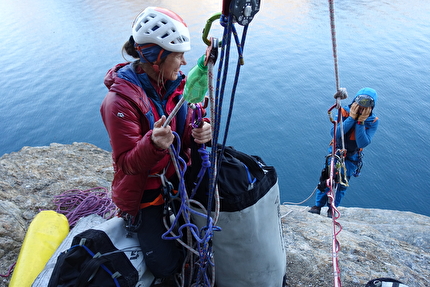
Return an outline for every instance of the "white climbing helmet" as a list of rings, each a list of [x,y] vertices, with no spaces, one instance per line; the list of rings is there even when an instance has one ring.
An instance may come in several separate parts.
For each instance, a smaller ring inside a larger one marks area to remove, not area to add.
[[[155,7],[148,7],[141,12],[135,19],[132,26],[132,35],[136,44],[147,44],[151,43],[156,44],[168,51],[173,52],[185,52],[191,50],[190,41],[190,35],[186,24],[181,17],[172,11],[163,8]]]

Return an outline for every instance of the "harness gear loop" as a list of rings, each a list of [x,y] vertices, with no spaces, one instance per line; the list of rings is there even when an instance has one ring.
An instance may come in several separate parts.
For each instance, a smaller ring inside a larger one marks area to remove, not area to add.
[[[346,150],[337,150],[337,154],[341,154],[342,155],[337,155],[336,169],[338,170],[339,176],[339,184],[343,185],[344,186],[349,186],[348,180],[347,177],[347,170],[345,162],[345,158]]]
[[[162,194],[161,193],[151,202],[145,202],[140,204],[140,209],[147,208],[145,207],[161,205],[166,202],[165,201]]]

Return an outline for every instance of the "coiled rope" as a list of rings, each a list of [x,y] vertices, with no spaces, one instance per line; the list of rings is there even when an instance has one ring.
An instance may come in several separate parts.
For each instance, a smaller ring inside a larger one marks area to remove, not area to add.
[[[111,198],[110,194],[106,188],[102,187],[97,187],[85,190],[74,189],[66,191],[58,195],[54,196],[53,203],[57,206],[55,211],[64,215],[65,215],[68,220],[70,228],[74,226],[80,218],[93,214],[96,214],[106,219],[112,218],[116,211],[116,207]],[[10,276],[15,266],[16,262],[8,268],[8,272],[5,274],[0,274],[0,277],[6,278]]]
[[[80,218],[93,214],[96,214],[106,219],[110,219],[115,215],[116,207],[111,198],[110,192],[105,187],[97,187],[85,190],[74,189],[66,191],[58,195],[54,196],[53,202],[56,206],[56,212],[60,213],[65,215],[69,222],[70,227],[74,226]]]

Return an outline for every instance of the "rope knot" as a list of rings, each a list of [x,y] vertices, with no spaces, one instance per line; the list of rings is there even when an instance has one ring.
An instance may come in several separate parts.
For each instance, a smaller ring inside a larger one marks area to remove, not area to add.
[[[223,27],[227,27],[228,25],[228,16],[224,15],[221,15],[220,18],[220,25]]]
[[[334,94],[334,98],[337,99],[343,100],[347,98],[348,97],[347,93],[346,88],[339,88],[337,92]]]
[[[209,153],[202,144],[202,147],[199,148],[198,151],[201,157],[202,161],[202,166],[203,168],[207,168],[211,166],[211,163],[209,159]]]

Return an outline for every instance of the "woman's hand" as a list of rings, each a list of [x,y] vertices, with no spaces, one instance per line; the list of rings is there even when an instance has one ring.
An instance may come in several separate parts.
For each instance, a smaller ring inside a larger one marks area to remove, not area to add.
[[[212,131],[211,126],[209,123],[205,122],[204,121],[202,127],[194,128],[191,133],[193,137],[195,142],[199,144],[203,144],[209,142],[212,138]]]
[[[363,122],[368,118],[371,113],[372,109],[371,107],[366,107],[368,108],[363,108],[360,115],[358,116],[358,120],[359,122]]]
[[[355,120],[357,120],[359,112],[360,106],[355,102],[351,105],[350,109],[349,116]]]
[[[166,120],[166,116],[164,114],[159,120],[154,123],[153,132],[152,131],[151,139],[156,148],[163,149],[167,149],[173,143],[174,137],[174,136],[169,125],[165,127],[163,127],[163,123],[164,124]]]

